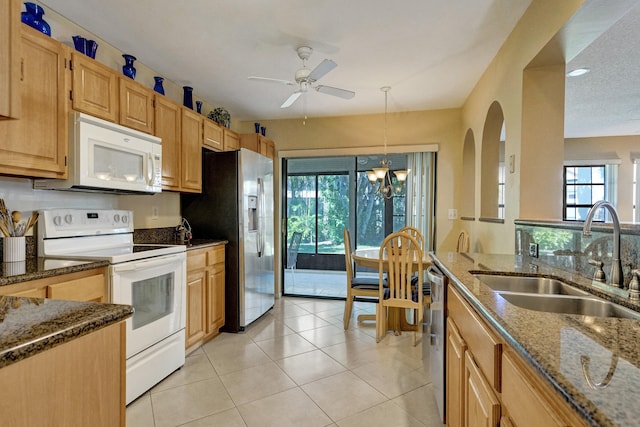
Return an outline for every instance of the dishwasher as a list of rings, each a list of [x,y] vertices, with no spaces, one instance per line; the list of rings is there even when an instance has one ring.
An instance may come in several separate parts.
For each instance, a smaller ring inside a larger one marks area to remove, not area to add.
[[[442,422],[446,423],[445,414],[445,360],[446,338],[445,332],[446,286],[447,277],[435,266],[431,265],[427,271],[427,276],[431,286],[430,322],[429,341],[430,358],[429,363],[431,377],[437,406]]]

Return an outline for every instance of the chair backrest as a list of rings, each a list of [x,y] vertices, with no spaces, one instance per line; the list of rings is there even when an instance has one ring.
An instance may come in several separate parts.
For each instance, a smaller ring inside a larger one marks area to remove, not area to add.
[[[301,232],[294,232],[291,239],[288,250],[287,257],[287,268],[293,268],[296,266],[298,253],[301,240],[302,234]]]
[[[354,276],[353,275],[353,262],[351,254],[352,254],[350,234],[349,230],[345,226],[344,231],[344,239],[345,261],[347,280],[350,284]]]
[[[410,226],[405,226],[398,231],[400,232],[404,232],[408,233],[416,239],[421,249],[424,250],[424,238],[422,233],[417,228]]]
[[[458,238],[456,250],[458,252],[467,252],[469,251],[470,243],[470,239],[469,234],[466,230],[462,230],[459,235]]]
[[[386,299],[385,304],[409,308],[415,306],[416,303],[423,304],[422,280],[412,280],[417,272],[417,277],[423,277],[423,251],[417,240],[408,233],[400,231],[387,236],[380,247],[379,260],[379,269],[382,276],[386,259],[387,267],[386,272],[388,291],[380,288],[380,300]],[[388,296],[384,294],[388,292]]]

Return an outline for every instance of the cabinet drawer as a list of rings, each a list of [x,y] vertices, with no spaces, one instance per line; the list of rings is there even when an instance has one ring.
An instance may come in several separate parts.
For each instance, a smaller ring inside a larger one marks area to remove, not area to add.
[[[207,251],[207,267],[218,263],[224,263],[225,257],[224,245],[214,247]]]
[[[106,301],[105,294],[105,275],[99,275],[73,280],[47,286],[47,293],[49,298],[53,299],[82,301],[93,301],[102,302]]]
[[[187,252],[187,273],[193,270],[204,269],[206,266],[206,250],[198,249],[200,250],[191,250]]]
[[[479,316],[468,305],[460,294],[449,286],[448,293],[448,313],[455,323],[468,348],[473,354],[477,364],[494,389],[499,393],[501,389],[500,378],[500,372],[502,345],[494,334],[485,324]]]

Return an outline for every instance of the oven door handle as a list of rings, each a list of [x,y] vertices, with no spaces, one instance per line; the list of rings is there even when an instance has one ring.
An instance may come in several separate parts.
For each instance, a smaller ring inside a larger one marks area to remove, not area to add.
[[[171,261],[179,259],[179,255],[178,257],[172,257],[171,259],[167,259],[167,257],[161,257],[157,259],[144,260],[124,263],[113,266],[113,271],[115,272],[134,271],[146,269],[158,266],[165,266]]]

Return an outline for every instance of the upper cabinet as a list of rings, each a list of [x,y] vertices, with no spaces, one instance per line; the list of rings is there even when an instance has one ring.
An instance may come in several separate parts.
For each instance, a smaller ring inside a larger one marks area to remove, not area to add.
[[[2,60],[0,63],[0,119],[13,118],[18,118],[20,115],[20,102],[21,100],[19,88],[21,62],[20,57],[21,42],[20,41],[20,32],[21,24],[20,17],[21,3],[17,0],[3,1],[0,5],[0,57]]]
[[[181,140],[182,136],[181,127],[181,121],[182,107],[164,96],[157,94],[155,96],[155,107],[154,134],[162,139],[162,182],[163,190],[167,190],[180,191],[181,164]]]
[[[118,122],[118,76],[114,70],[78,52],[72,52],[72,109],[79,111],[113,122]]]
[[[21,28],[22,44],[22,78],[20,85],[22,111],[20,120],[7,120],[0,122],[0,138],[3,142],[0,149],[0,173],[47,178],[66,178],[67,174],[68,120],[67,97],[69,82],[69,74],[66,67],[68,63],[69,51],[65,46],[49,37],[23,24]]]
[[[224,151],[234,151],[240,149],[240,139],[239,135],[235,132],[227,128],[224,128]]]
[[[201,157],[203,116],[192,110],[182,107],[182,123],[181,154],[183,157],[182,163],[181,184],[181,191],[190,192],[202,192],[202,168]]]
[[[203,146],[212,150],[217,151],[224,151],[224,136],[223,127],[222,127],[213,121],[207,118],[208,119],[203,119]]]
[[[144,132],[151,134],[153,133],[153,122],[154,112],[153,108],[154,96],[154,91],[139,83],[125,76],[121,76],[119,80],[119,124]]]
[[[274,160],[275,156],[275,143],[270,139],[266,137],[256,133],[250,134],[240,134],[240,147],[248,149],[257,152]]]

